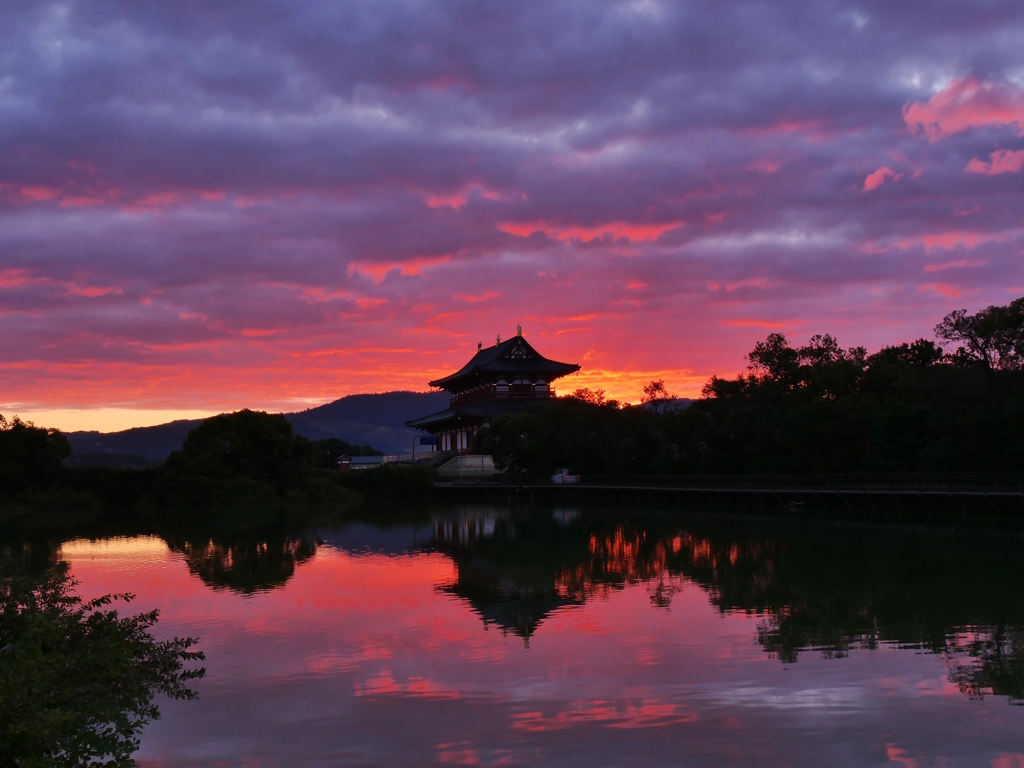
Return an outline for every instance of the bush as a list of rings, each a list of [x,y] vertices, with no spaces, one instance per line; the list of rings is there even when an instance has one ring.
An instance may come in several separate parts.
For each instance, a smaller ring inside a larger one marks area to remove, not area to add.
[[[152,697],[159,693],[178,699],[195,697],[187,683],[203,676],[204,669],[184,669],[185,664],[203,659],[203,654],[190,650],[197,641],[191,637],[157,641],[150,632],[158,617],[157,611],[124,617],[107,608],[114,600],[131,601],[132,595],[110,595],[87,602],[71,593],[75,584],[63,563],[40,578],[26,576],[8,563],[0,583],[0,763],[21,766],[90,765],[110,757],[110,764],[127,765],[139,742],[137,736],[145,724],[160,716]]]

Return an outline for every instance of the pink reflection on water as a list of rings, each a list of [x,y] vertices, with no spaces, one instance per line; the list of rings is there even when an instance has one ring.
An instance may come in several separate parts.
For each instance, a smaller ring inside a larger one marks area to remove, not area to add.
[[[693,722],[700,718],[697,713],[686,709],[680,705],[652,700],[633,701],[596,699],[577,703],[570,709],[549,714],[539,711],[523,712],[514,716],[512,725],[514,729],[531,732],[562,730],[584,723],[597,723],[613,728],[643,728]]]
[[[247,594],[210,588],[191,570],[185,556],[154,538],[75,542],[63,550],[86,597],[131,588],[139,597],[132,610],[162,609],[161,635],[199,635],[209,668],[197,701],[161,704],[165,717],[146,728],[139,765],[395,765],[424,764],[504,765],[584,761],[623,764],[651,751],[650,764],[671,764],[684,743],[695,760],[727,765],[836,764],[836,744],[858,744],[845,764],[939,765],[948,755],[985,755],[995,768],[1022,768],[1014,744],[1024,728],[1021,710],[999,701],[972,701],[958,692],[941,657],[884,646],[830,661],[809,653],[788,666],[770,658],[756,641],[759,615],[719,610],[698,584],[664,573],[664,556],[686,547],[702,567],[715,568],[749,555],[735,547],[718,552],[706,542],[679,536],[646,551],[621,531],[591,539],[592,569],[563,571],[560,586],[588,598],[548,612],[528,640],[483,621],[470,602],[437,588],[460,579],[453,557],[436,551],[400,556],[358,555],[320,545],[278,589]],[[652,599],[663,582],[677,587],[666,606]],[[617,586],[593,581],[594,569],[619,579]]]

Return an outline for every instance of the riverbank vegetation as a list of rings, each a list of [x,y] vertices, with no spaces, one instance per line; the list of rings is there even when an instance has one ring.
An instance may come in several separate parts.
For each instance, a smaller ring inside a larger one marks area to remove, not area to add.
[[[224,532],[324,521],[353,513],[368,498],[422,495],[430,490],[430,471],[417,467],[379,469],[346,474],[334,469],[337,456],[348,449],[364,454],[375,452],[368,446],[352,446],[340,440],[311,441],[297,435],[282,415],[245,410],[210,418],[189,433],[184,445],[159,466],[140,469],[113,469],[105,467],[66,468],[60,465],[71,449],[61,432],[13,419],[0,422],[0,525],[9,530],[72,530],[104,523],[130,525],[134,531],[155,530],[164,525],[205,527],[212,524]]]
[[[948,314],[935,328],[936,340],[922,339],[870,352],[860,347],[844,349],[832,335],[817,335],[801,346],[792,345],[782,333],[770,334],[747,355],[748,371],[734,378],[712,377],[696,402],[674,399],[661,381],[650,382],[636,407],[607,399],[601,391],[578,390],[570,396],[534,403],[519,413],[500,416],[477,434],[475,451],[493,456],[497,465],[508,472],[545,476],[562,466],[589,475],[1024,471],[1024,301],[1023,297],[1005,306],[992,306],[971,315],[962,310]],[[427,468],[389,466],[349,473],[334,471],[338,455],[374,452],[336,439],[312,441],[296,435],[284,416],[245,410],[208,419],[160,466],[131,470],[61,466],[71,449],[62,433],[0,416],[0,525],[27,531],[36,526],[70,528],[103,520],[127,520],[134,524],[217,522],[222,528],[264,526],[350,513],[368,499],[421,498],[431,490],[431,475]]]
[[[704,386],[702,397],[685,408],[672,398],[661,381],[647,385],[643,404],[631,407],[605,398],[600,391],[579,390],[569,397],[541,403],[514,415],[501,416],[478,435],[476,451],[493,455],[498,466],[513,472],[544,474],[564,465],[587,474],[713,474],[1010,471],[1024,470],[1024,297],[1002,307],[991,306],[972,316],[961,310],[949,314],[935,329],[937,340],[922,339],[869,352],[861,347],[843,349],[831,334],[813,336],[804,346],[792,346],[782,333],[771,334],[748,354],[748,372],[733,379],[714,377]]]
[[[159,694],[178,699],[195,697],[189,683],[203,676],[204,670],[193,665],[205,657],[193,649],[195,638],[155,639],[151,631],[159,616],[156,611],[121,617],[111,603],[131,601],[131,595],[110,595],[87,601],[74,594],[75,584],[63,562],[39,571],[26,567],[20,554],[0,546],[0,764],[27,766],[130,765],[143,726],[160,716],[154,697]]]

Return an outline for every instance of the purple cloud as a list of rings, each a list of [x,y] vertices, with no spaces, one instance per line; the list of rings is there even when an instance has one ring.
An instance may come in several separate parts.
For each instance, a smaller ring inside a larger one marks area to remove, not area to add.
[[[558,2],[530,6],[473,2],[377,2],[37,3],[0,9],[7,42],[0,51],[0,347],[6,408],[134,403],[151,407],[275,405],[295,397],[331,397],[365,388],[423,387],[431,375],[459,365],[474,343],[521,323],[547,354],[584,363],[580,381],[604,382],[616,396],[635,399],[645,376],[661,371],[677,391],[695,392],[707,375],[737,371],[754,340],[776,327],[796,335],[831,331],[845,344],[879,345],[924,335],[947,310],[1007,302],[1024,291],[1020,152],[1024,151],[1024,12],[1013,3],[764,3]]]

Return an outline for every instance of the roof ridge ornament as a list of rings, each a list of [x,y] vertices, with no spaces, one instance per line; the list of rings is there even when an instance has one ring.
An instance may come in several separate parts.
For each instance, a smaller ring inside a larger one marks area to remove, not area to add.
[[[523,334],[522,331],[522,326],[519,324],[517,324],[517,336],[521,338]]]
[[[496,335],[496,346],[501,344],[501,339],[500,334],[498,335]]]

